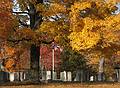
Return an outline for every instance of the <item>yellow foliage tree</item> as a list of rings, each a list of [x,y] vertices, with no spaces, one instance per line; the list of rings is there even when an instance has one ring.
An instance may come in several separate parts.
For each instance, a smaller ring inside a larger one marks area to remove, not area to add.
[[[62,2],[58,1],[60,0],[54,0],[51,5],[46,11],[46,12],[43,11],[43,15],[46,19],[45,20],[40,27],[38,32],[43,32],[47,33],[52,36],[53,36],[54,39],[62,43],[63,47],[66,43],[62,41],[67,40],[68,44],[69,42],[68,46],[70,45],[74,51],[75,50],[81,52],[81,51],[88,52],[93,50],[94,51],[95,50],[96,52],[93,52],[92,54],[93,56],[95,54],[96,55],[89,58],[95,57],[98,60],[97,58],[103,55],[106,58],[110,58],[108,53],[104,51],[109,50],[110,52],[110,56],[112,56],[112,53],[117,51],[118,50],[117,46],[119,46],[120,40],[119,35],[120,37],[119,29],[120,31],[120,14],[115,14],[115,12],[118,8],[117,9],[116,4],[120,1],[118,0],[80,0],[82,1],[76,0],[65,0]],[[64,26],[62,25],[66,25],[69,27],[66,27],[67,33],[65,32],[63,32],[65,28],[60,26]],[[101,54],[99,55],[97,54],[98,50]],[[61,23],[57,21],[61,20],[62,19]],[[110,51],[113,49],[114,49],[114,51]],[[52,9],[53,7],[56,9]],[[46,13],[50,13],[48,14],[44,14]],[[115,48],[112,47],[116,46],[115,47]],[[39,11],[40,7],[38,10]],[[49,12],[51,11],[52,13]],[[63,7],[64,5],[64,9]],[[51,20],[52,18],[52,22]]]

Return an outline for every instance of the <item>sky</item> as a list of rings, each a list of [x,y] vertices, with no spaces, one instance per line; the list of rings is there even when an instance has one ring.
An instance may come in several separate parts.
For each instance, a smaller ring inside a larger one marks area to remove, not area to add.
[[[120,12],[120,3],[117,4],[118,10],[114,13],[119,14]]]

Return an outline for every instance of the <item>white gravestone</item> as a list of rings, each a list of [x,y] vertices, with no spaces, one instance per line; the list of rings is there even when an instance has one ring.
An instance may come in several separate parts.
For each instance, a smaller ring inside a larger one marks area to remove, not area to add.
[[[14,77],[14,73],[12,72],[9,73],[10,81],[11,82],[13,82],[15,78]]]
[[[71,72],[67,72],[67,81],[72,81],[72,73]]]
[[[47,71],[46,74],[46,78],[47,80],[51,79],[51,71]]]
[[[94,81],[94,76],[90,76],[90,81]]]
[[[57,78],[57,72],[54,72],[53,77],[54,75],[54,80],[58,79]]]

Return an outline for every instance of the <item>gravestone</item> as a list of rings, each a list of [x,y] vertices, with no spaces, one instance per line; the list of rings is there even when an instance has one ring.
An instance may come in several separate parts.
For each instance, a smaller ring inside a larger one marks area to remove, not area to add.
[[[94,81],[94,76],[90,76],[90,80],[91,82]]]
[[[76,74],[74,81],[80,81],[80,70],[78,70],[77,69]]]
[[[53,77],[54,75],[54,80],[58,79],[57,78],[57,72],[54,72]]]
[[[14,81],[21,81],[28,80],[26,77],[27,73],[20,71],[22,72],[14,72]],[[11,74],[11,73],[10,72],[10,74]]]
[[[120,82],[120,67],[118,66],[117,66],[114,68],[116,72],[116,79],[115,80],[119,82]]]
[[[74,81],[78,81],[83,82],[84,74],[83,75],[83,70],[78,70],[77,69],[76,74]]]
[[[14,81],[19,81],[19,73],[18,72],[14,72]],[[11,75],[13,72],[8,73]]]
[[[42,71],[42,80],[46,80],[46,71]]]
[[[9,74],[9,78],[10,82],[13,82],[15,79],[15,73],[14,72],[10,72]]]
[[[46,74],[46,80],[52,79],[51,78],[51,71],[47,71]]]
[[[67,79],[66,75],[66,71],[60,73],[60,78],[62,81],[66,81],[67,80],[66,77]]]
[[[63,82],[64,79],[64,75],[63,72],[60,72],[60,78]]]
[[[117,76],[118,74],[117,80],[118,78],[118,82],[120,82],[120,69],[118,69]]]
[[[25,79],[25,73],[23,72],[19,72],[20,80],[20,81],[24,81]]]
[[[72,81],[72,73],[71,72],[67,72],[67,81]]]
[[[26,80],[26,73],[24,71],[24,80]]]

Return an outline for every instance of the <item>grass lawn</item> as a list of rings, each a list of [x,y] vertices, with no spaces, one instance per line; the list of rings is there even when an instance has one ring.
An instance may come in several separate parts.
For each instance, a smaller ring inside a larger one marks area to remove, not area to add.
[[[101,83],[97,84],[99,83],[95,84],[87,84],[73,83],[49,83],[51,84],[47,84],[33,85],[26,85],[12,86],[0,86],[0,88],[120,88],[120,83],[113,83],[103,84]]]

